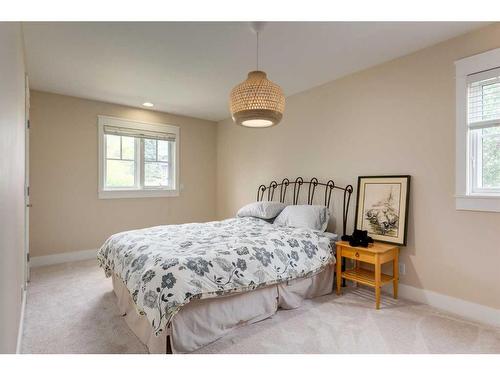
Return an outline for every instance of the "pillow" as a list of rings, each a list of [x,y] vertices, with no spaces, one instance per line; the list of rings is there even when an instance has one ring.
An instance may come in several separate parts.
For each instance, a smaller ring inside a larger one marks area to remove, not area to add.
[[[239,217],[254,217],[268,220],[276,217],[286,206],[284,203],[267,201],[261,202],[256,202],[248,204],[241,208],[238,212],[236,216]]]
[[[334,233],[328,232],[324,232],[323,235],[328,238],[331,242],[336,242],[338,239],[338,235]]]
[[[282,226],[301,227],[317,230],[323,232],[326,230],[330,217],[330,213],[327,207],[316,205],[292,205],[286,207],[275,220],[274,224]]]

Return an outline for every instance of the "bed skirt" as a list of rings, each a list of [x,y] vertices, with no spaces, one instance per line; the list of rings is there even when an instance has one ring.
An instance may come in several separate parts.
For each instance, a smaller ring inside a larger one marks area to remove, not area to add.
[[[239,327],[261,321],[275,314],[278,308],[291,309],[299,307],[304,299],[318,297],[332,292],[334,275],[333,268],[328,267],[320,273],[309,278],[299,279],[249,292],[240,293],[227,296],[192,301],[185,306],[173,317],[170,327],[159,336],[153,334],[151,325],[145,316],[138,313],[128,290],[122,281],[116,275],[112,277],[114,291],[118,299],[118,307],[128,326],[148,349],[150,353],[168,353],[167,344],[173,353],[186,353],[193,352],[213,342]]]

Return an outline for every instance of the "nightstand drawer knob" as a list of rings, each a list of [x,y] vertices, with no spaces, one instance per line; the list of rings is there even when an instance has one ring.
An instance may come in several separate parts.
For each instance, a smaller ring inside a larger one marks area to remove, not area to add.
[[[359,252],[356,252],[355,255],[357,257],[359,257]]]

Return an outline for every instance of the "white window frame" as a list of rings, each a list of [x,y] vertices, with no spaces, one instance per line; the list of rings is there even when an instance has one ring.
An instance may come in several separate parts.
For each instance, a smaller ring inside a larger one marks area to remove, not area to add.
[[[98,199],[134,198],[169,197],[175,197],[179,196],[180,156],[180,130],[178,126],[165,124],[151,123],[99,115],[98,121]],[[175,146],[173,151],[169,156],[173,159],[169,159],[169,165],[173,170],[172,176],[174,180],[172,187],[165,188],[141,187],[137,184],[144,172],[141,164],[143,164],[142,157],[137,155],[143,155],[142,142],[136,138],[135,150],[136,154],[136,163],[135,174],[136,188],[105,188],[105,170],[106,140],[104,130],[105,125],[137,130],[154,131],[175,134]]]
[[[469,131],[467,123],[468,76],[495,69],[500,67],[500,48],[462,59],[455,62],[456,74],[456,165],[455,198],[457,210],[466,210],[479,211],[500,212],[500,193],[492,189],[473,189],[477,184],[474,180],[474,173],[472,173],[473,164],[471,155],[474,151],[476,146],[473,137],[469,136]]]

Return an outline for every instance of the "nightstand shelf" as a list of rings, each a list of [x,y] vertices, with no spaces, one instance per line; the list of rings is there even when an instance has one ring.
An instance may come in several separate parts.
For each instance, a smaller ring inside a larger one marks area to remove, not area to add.
[[[342,278],[353,281],[358,283],[375,287],[376,283],[375,276],[375,272],[368,270],[360,268],[355,268],[342,272]],[[395,279],[391,276],[386,274],[381,273],[381,280],[380,284],[384,285],[393,281]]]

